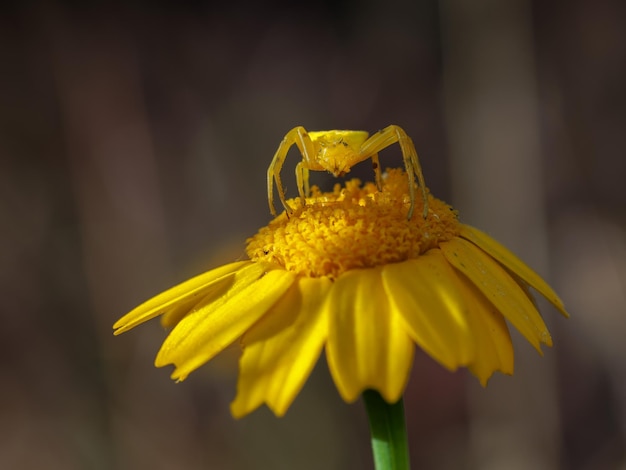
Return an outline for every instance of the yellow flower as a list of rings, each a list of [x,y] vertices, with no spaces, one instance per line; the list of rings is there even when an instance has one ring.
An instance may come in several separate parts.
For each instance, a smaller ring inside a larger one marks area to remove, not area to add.
[[[428,194],[428,216],[405,217],[410,203],[407,179],[402,170],[389,170],[380,192],[374,184],[353,180],[327,194],[314,187],[304,206],[299,198],[288,201],[294,212],[281,214],[248,240],[247,250],[250,260],[236,262],[199,275],[151,299],[121,318],[114,326],[117,335],[161,314],[162,325],[172,328],[156,358],[155,366],[176,365],[172,378],[182,380],[229,345],[239,340],[243,349],[236,397],[231,406],[232,415],[240,418],[265,403],[280,417],[285,413],[307,379],[324,348],[335,386],[345,401],[352,402],[366,389],[376,389],[390,404],[401,398],[409,375],[416,344],[450,371],[466,365],[484,386],[494,371],[513,374],[513,351],[506,319],[541,353],[540,344],[552,345],[552,339],[528,289],[533,287],[567,317],[562,302],[547,283],[508,250],[481,231],[460,223],[454,209]]]

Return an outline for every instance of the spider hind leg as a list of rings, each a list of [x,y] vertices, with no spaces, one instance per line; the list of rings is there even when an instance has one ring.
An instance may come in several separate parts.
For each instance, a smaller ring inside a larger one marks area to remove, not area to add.
[[[418,156],[412,141],[401,127],[394,125],[390,125],[374,134],[361,146],[360,152],[362,160],[369,157],[374,161],[374,155],[395,143],[400,145],[409,185],[410,206],[407,216],[407,221],[412,218],[415,207],[415,180],[416,176],[421,191],[423,202],[423,218],[426,219],[428,214],[428,202],[426,188],[424,179]]]

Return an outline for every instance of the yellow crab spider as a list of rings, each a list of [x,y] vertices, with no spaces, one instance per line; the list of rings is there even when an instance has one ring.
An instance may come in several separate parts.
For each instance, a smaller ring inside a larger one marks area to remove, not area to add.
[[[378,152],[395,143],[399,143],[402,153],[409,184],[410,207],[406,218],[410,220],[413,214],[415,202],[415,178],[416,176],[421,190],[424,206],[423,217],[426,218],[428,211],[426,188],[418,156],[412,141],[401,127],[394,125],[390,125],[370,137],[367,131],[337,130],[308,132],[304,127],[300,126],[290,129],[279,146],[267,171],[268,199],[271,215],[277,215],[274,205],[274,181],[277,188],[279,198],[288,214],[293,211],[286,201],[284,189],[279,175],[289,150],[294,143],[302,155],[302,160],[297,164],[295,173],[299,193],[303,206],[309,193],[309,171],[327,171],[336,177],[345,175],[352,166],[371,157],[378,189],[382,190],[382,180]]]

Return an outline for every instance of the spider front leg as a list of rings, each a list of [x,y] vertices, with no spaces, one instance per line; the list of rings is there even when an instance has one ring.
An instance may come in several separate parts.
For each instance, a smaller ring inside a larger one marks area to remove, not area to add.
[[[370,156],[370,157],[372,161],[372,166],[375,174],[375,178],[378,191],[382,191],[382,176],[380,166],[379,158],[377,153]]]
[[[306,166],[304,160],[297,164],[296,169],[296,183],[298,187],[299,194],[303,206],[305,205],[306,197],[308,197],[310,193],[309,174],[309,170]]]
[[[402,128],[395,125],[391,125],[371,136],[368,140],[364,142],[360,149],[360,153],[363,159],[376,154],[385,148],[397,142],[400,145],[406,170],[409,185],[410,207],[406,219],[411,220],[414,211],[415,201],[415,179],[416,175],[421,190],[423,202],[423,217],[426,218],[428,213],[428,202],[425,183],[422,171],[416,151],[412,141]]]
[[[285,193],[280,176],[281,171],[288,152],[292,145],[296,145],[301,153],[304,161],[309,161],[315,154],[314,146],[305,128],[300,125],[290,130],[285,136],[279,146],[267,171],[267,178],[268,200],[270,211],[273,216],[278,215],[274,206],[274,182],[275,182],[279,198],[288,214],[294,210],[286,202]],[[296,176],[299,181],[305,176],[305,180],[308,187],[308,169],[301,169],[303,174],[306,170],[306,175],[300,175],[299,168],[303,162],[296,167]],[[300,182],[298,182],[300,196],[303,197],[303,190]]]

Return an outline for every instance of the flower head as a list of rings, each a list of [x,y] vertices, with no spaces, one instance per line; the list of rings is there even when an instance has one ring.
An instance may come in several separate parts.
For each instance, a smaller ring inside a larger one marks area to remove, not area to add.
[[[460,223],[453,208],[428,194],[428,217],[405,217],[410,203],[407,179],[402,170],[388,170],[381,192],[374,184],[353,180],[326,193],[314,187],[304,206],[299,198],[288,201],[294,212],[281,214],[248,240],[247,252],[250,259],[223,266],[195,277],[145,302],[115,323],[116,335],[161,314],[162,325],[172,328],[156,358],[155,366],[176,365],[171,378],[181,380],[238,339],[243,348],[237,394],[230,411],[239,418],[265,403],[279,416],[284,414],[304,384],[324,348],[330,371],[341,396],[351,403],[366,389],[375,389],[391,404],[402,396],[411,369],[415,344],[451,371],[466,365],[484,386],[494,371],[513,374],[513,351],[506,320],[517,329],[541,354],[540,344],[552,345],[551,337],[528,289],[533,287],[566,316],[562,302],[545,281],[499,243],[476,229]]]

